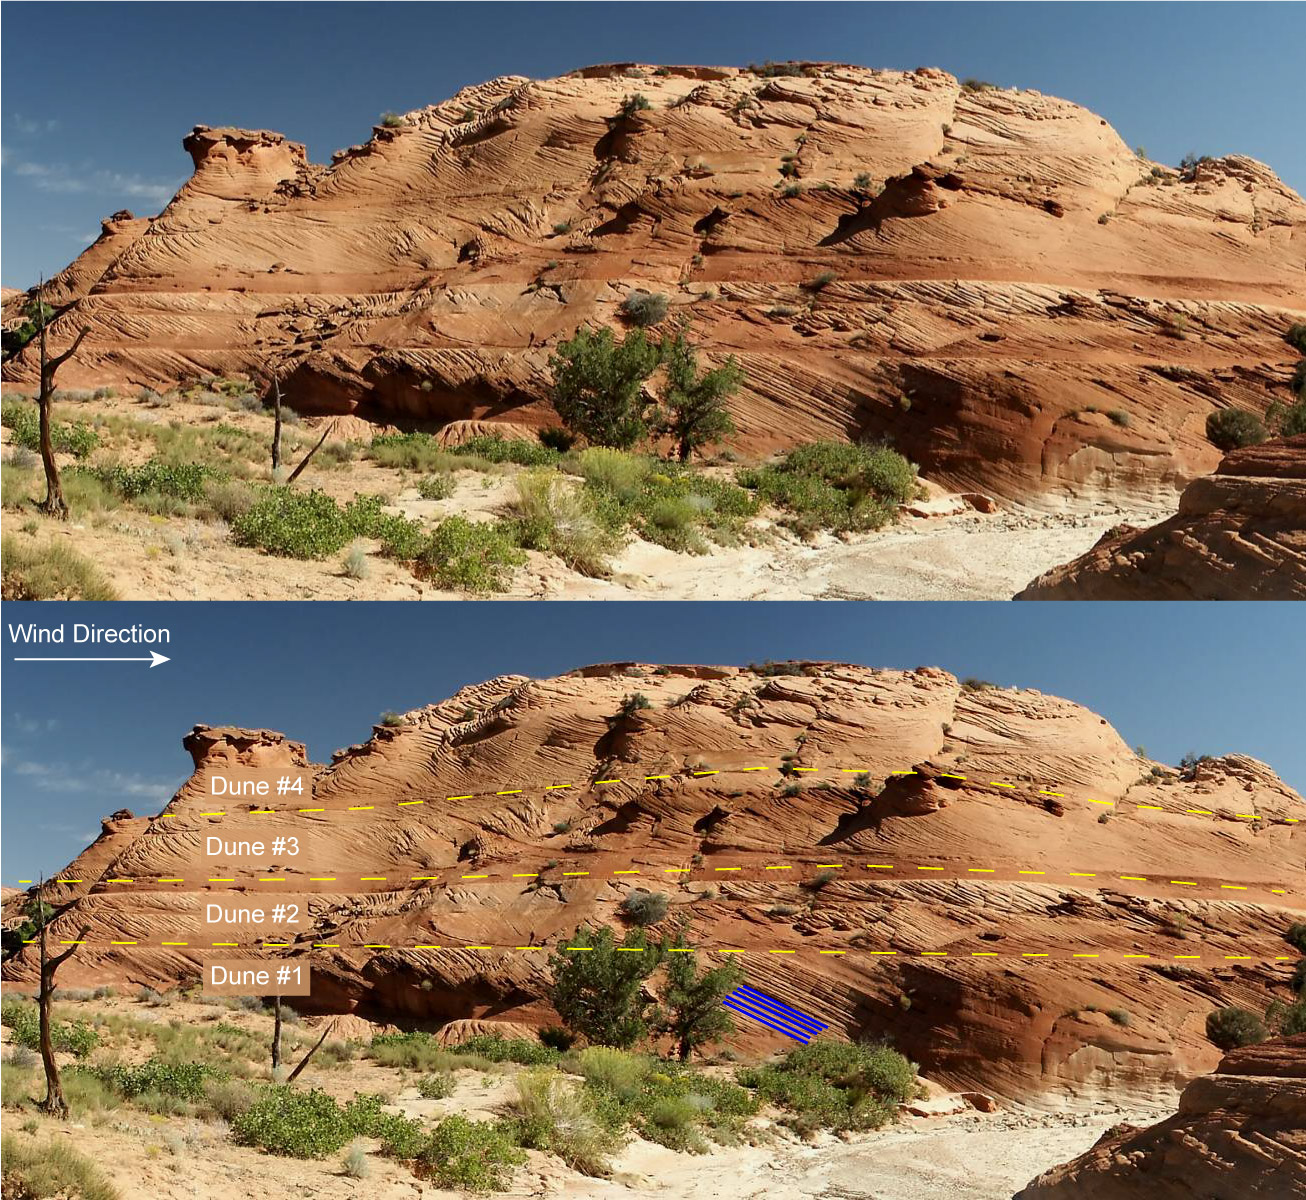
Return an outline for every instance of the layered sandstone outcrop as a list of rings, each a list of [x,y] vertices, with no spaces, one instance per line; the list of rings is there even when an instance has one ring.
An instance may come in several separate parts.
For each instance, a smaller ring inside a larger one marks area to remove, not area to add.
[[[1306,598],[1306,434],[1229,452],[1215,474],[1193,481],[1183,492],[1176,515],[1144,530],[1125,525],[1108,532],[1089,552],[1040,576],[1014,598],[1029,600],[1285,600]]]
[[[1078,705],[1030,690],[966,688],[944,670],[889,671],[825,663],[785,668],[593,666],[555,679],[497,678],[414,712],[317,769],[312,799],[223,802],[207,794],[221,768],[304,766],[304,745],[269,731],[198,726],[185,740],[196,771],[159,816],[116,815],[47,893],[60,907],[52,935],[69,939],[87,925],[86,942],[61,970],[62,982],[120,980],[163,987],[196,977],[216,940],[239,940],[242,954],[306,955],[315,975],[308,1009],[432,1024],[454,1019],[550,1023],[547,961],[586,921],[625,925],[621,903],[635,887],[665,892],[694,945],[740,953],[750,984],[828,1022],[839,1035],[890,1038],[941,1085],[1068,1107],[1112,1096],[1161,1100],[1219,1057],[1202,1033],[1206,1012],[1225,1002],[1261,1008],[1285,985],[1292,961],[1282,933],[1302,912],[1302,800],[1264,765],[1242,755],[1203,761],[1188,778],[1139,760],[1104,719]],[[301,923],[220,933],[204,923],[207,904],[299,903]],[[206,853],[208,839],[297,837],[301,854],[245,860]],[[5,979],[30,984],[36,964],[33,947],[5,965]],[[779,1036],[752,1024],[736,1036],[747,1049],[776,1047]]]
[[[1047,1171],[1020,1192],[1014,1200],[1277,1200],[1306,1196],[1306,1034],[1235,1050],[1220,1061],[1213,1074],[1198,1077],[1185,1087],[1175,1116],[1146,1128],[1118,1125],[1078,1159]]]
[[[1283,391],[1291,364],[1282,334],[1302,313],[1306,204],[1265,166],[1236,154],[1181,173],[1138,158],[1102,118],[1074,104],[1025,89],[965,89],[950,74],[809,63],[802,74],[773,78],[734,68],[597,66],[549,81],[503,76],[411,113],[319,166],[279,133],[199,126],[185,140],[195,173],[157,218],[116,214],[99,240],[50,284],[58,346],[85,323],[92,331],[60,383],[129,382],[161,387],[208,374],[282,375],[287,401],[304,414],[355,412],[374,421],[509,420],[538,428],[555,420],[548,403],[549,353],[583,322],[620,323],[620,303],[636,288],[667,294],[673,318],[687,318],[710,355],[736,354],[748,380],[734,402],[739,448],[752,454],[819,437],[889,438],[945,487],[1054,502],[1103,494],[1165,500],[1219,461],[1203,432],[1206,414],[1225,403],[1262,411]],[[28,354],[6,366],[5,379],[30,385],[36,369]]]

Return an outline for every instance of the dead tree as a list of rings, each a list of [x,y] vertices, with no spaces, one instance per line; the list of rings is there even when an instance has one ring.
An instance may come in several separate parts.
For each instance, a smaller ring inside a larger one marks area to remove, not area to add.
[[[67,1118],[69,1110],[62,1088],[52,1042],[51,1025],[51,1013],[55,974],[60,965],[74,953],[88,931],[90,926],[84,926],[68,948],[52,958],[47,954],[47,926],[44,903],[42,897],[43,879],[39,888],[37,905],[39,928],[40,983],[38,1003],[39,1007],[39,1047],[47,1083],[47,1094],[37,1107],[50,1115]]]
[[[331,430],[332,424],[328,424],[319,440],[306,454],[299,464],[290,475],[286,482],[287,486],[295,481],[308,465],[312,458],[325,442]]]
[[[278,993],[274,998],[274,1028],[271,1049],[271,1065],[274,1070],[280,1066],[281,1060],[282,1016],[282,998]]]
[[[55,375],[59,368],[74,355],[90,328],[82,327],[71,346],[63,353],[52,358],[47,353],[46,315],[42,296],[43,284],[37,287],[36,317],[39,335],[40,375],[39,408],[39,442],[47,486],[47,493],[44,501],[38,506],[41,511],[62,520],[68,519],[69,509],[63,494],[52,442],[52,401],[55,388]]]
[[[325,1027],[321,1036],[315,1044],[311,1047],[288,1077],[287,1083],[292,1083],[307,1066],[312,1057],[323,1044],[331,1031],[335,1028],[336,1023],[333,1021]]]
[[[282,402],[278,376],[273,375],[274,417],[274,428],[271,452],[271,468],[274,473],[280,465],[281,455],[282,418]]]

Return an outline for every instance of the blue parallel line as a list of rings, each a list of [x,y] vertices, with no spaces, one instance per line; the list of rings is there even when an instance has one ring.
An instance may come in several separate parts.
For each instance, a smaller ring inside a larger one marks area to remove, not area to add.
[[[774,1011],[781,1012],[802,1023],[818,1032],[828,1027],[825,1023],[821,1022],[810,1016],[750,987],[742,986],[736,989],[736,994],[751,1000],[755,1003],[767,1006]]]
[[[797,1033],[784,1029],[757,1015],[741,1009],[736,1009],[727,1001],[723,1001],[723,1006],[730,1008],[734,1011],[740,1012],[765,1025],[785,1034],[794,1040],[806,1043],[810,1040],[808,1035]]]
[[[817,1032],[804,1022],[777,1011],[768,1005],[755,1001],[750,997],[736,993],[729,997],[736,1003],[744,1006],[752,1011],[761,1013],[773,1020],[800,1029],[811,1036],[815,1036]]]
[[[829,1026],[764,994],[750,988],[739,987],[734,994],[739,998],[749,1001],[758,1006],[810,1029],[814,1033],[818,1033]]]
[[[785,1018],[751,1005],[749,1001],[735,997],[733,1001],[733,1006],[758,1020],[762,1020],[776,1028],[782,1028],[787,1032],[792,1031],[805,1039],[814,1035],[810,1030]]]

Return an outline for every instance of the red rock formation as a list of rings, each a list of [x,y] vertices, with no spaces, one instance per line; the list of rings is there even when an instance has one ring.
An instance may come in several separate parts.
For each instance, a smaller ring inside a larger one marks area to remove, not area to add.
[[[1177,515],[1144,530],[1123,524],[1108,533],[1086,554],[1039,577],[1014,598],[1032,600],[1281,600],[1306,598],[1306,434],[1230,452],[1214,474],[1194,481],[1184,490]]]
[[[303,765],[304,745],[268,731],[198,726],[186,739],[196,771],[159,817],[115,819],[54,887],[59,938],[89,925],[88,941],[60,971],[65,983],[122,980],[164,987],[197,975],[214,935],[202,926],[204,904],[295,898],[310,919],[286,937],[313,962],[312,1010],[433,1023],[455,1019],[553,1023],[545,997],[548,958],[586,920],[621,925],[620,902],[637,885],[666,892],[697,946],[738,949],[750,983],[852,1036],[889,1037],[943,1087],[1066,1107],[1113,1097],[1164,1099],[1219,1057],[1203,1035],[1205,1014],[1222,1003],[1264,1008],[1291,968],[1283,932],[1301,914],[1303,801],[1264,765],[1239,755],[1202,762],[1190,780],[1150,771],[1101,717],[1066,700],[1018,689],[965,690],[951,674],[811,663],[779,675],[732,668],[613,664],[540,681],[513,675],[468,688],[341,752],[317,774],[313,800],[272,801],[272,815],[240,816],[262,802],[214,802],[208,781],[218,767]],[[207,835],[300,838],[299,859],[239,866],[203,853]],[[758,1025],[737,1034],[746,1050],[774,1048],[783,1040]],[[5,979],[30,983],[35,965],[29,952],[6,964]],[[617,715],[633,692],[646,695],[652,707]]]
[[[1041,1175],[1018,1194],[1015,1200],[1278,1200],[1306,1196],[1306,1034],[1236,1050],[1223,1058],[1212,1074],[1195,1079],[1184,1089],[1176,1115],[1148,1128],[1118,1125],[1082,1156]]]
[[[196,173],[157,218],[120,221],[51,285],[58,299],[57,346],[84,323],[93,331],[60,382],[171,384],[186,377],[281,372],[288,400],[302,414],[355,412],[375,420],[507,419],[537,428],[555,421],[548,404],[548,354],[583,322],[618,323],[620,302],[635,287],[664,292],[712,354],[735,353],[748,375],[734,408],[741,448],[756,453],[819,437],[890,437],[944,487],[1010,497],[1169,496],[1219,460],[1203,435],[1205,415],[1223,403],[1264,411],[1291,366],[1282,333],[1301,313],[1306,205],[1266,167],[1240,155],[1203,163],[1190,178],[1139,160],[1099,116],[1031,90],[966,90],[948,73],[809,64],[806,76],[764,79],[746,70],[674,67],[634,78],[620,67],[594,67],[549,81],[507,77],[466,89],[316,166],[279,133],[199,127],[184,140]],[[31,386],[30,354],[7,365],[4,378]],[[652,106],[618,119],[623,98],[638,91]]]

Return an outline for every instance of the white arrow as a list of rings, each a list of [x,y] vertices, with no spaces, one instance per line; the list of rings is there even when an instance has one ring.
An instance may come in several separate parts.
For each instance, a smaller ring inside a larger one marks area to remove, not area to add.
[[[148,658],[140,657],[15,657],[13,661],[60,662],[129,662],[138,661],[150,663],[150,669],[165,662],[170,661],[169,657],[161,655],[156,652],[151,652]]]

